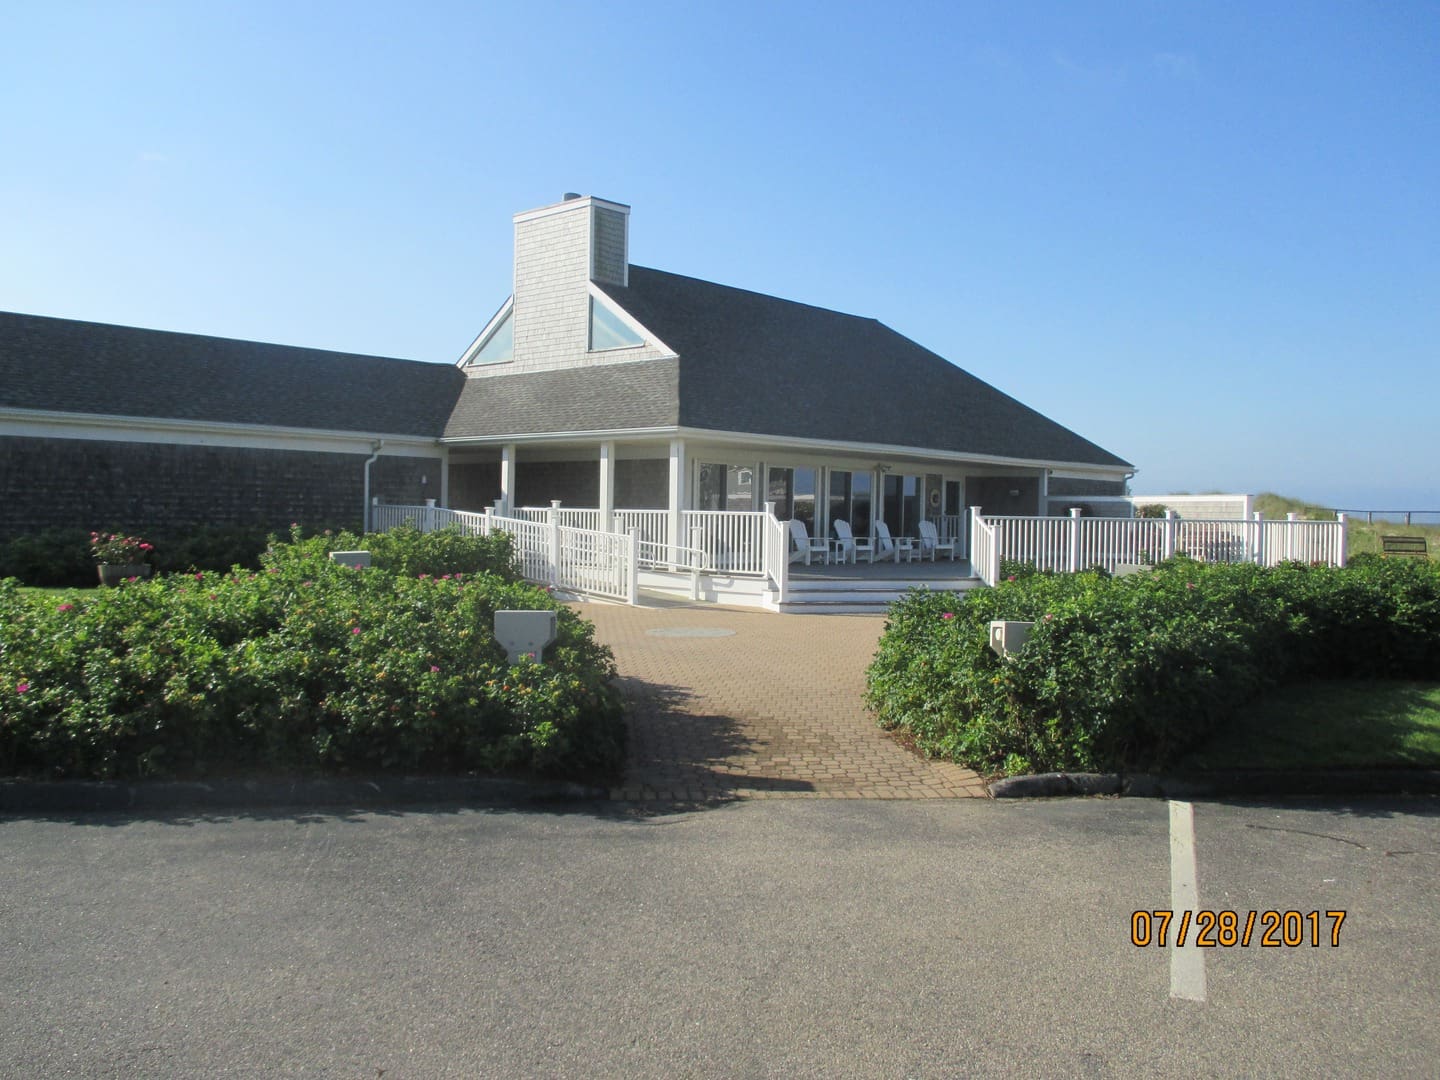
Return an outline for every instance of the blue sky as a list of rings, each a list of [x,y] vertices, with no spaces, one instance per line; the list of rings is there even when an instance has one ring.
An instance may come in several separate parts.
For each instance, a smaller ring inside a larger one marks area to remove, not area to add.
[[[509,292],[513,214],[579,190],[632,204],[632,261],[877,318],[1138,465],[1136,491],[1274,490],[1335,505],[1440,509],[1440,3],[1388,3],[860,4],[246,3],[0,5],[0,309],[447,362],[455,359]]]

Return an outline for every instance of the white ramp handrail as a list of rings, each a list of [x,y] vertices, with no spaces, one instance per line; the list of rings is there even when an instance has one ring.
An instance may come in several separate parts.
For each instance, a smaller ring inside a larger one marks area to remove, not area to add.
[[[528,581],[552,585],[563,589],[636,603],[638,538],[630,534],[569,527],[560,523],[561,513],[546,511],[546,521],[498,515],[492,512],[480,514],[429,507],[399,506],[374,507],[387,512],[374,515],[378,532],[409,522],[426,532],[454,524],[471,534],[484,535],[493,530],[510,535],[521,574]]]
[[[632,529],[638,529],[643,542],[654,544],[663,544],[667,542],[669,511],[662,509],[615,509],[613,513],[614,531],[627,533]]]

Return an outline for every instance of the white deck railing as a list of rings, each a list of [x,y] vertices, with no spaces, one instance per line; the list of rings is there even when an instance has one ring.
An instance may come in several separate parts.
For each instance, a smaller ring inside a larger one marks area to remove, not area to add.
[[[765,546],[765,529],[767,520],[774,520],[773,516],[763,512],[711,511],[685,511],[682,516],[683,536],[694,546],[702,548],[706,553],[709,566],[715,570],[737,575],[761,576],[766,574]]]
[[[557,515],[544,521],[501,516],[491,512],[480,514],[433,507],[378,505],[371,507],[372,530],[383,533],[408,521],[425,533],[455,524],[469,534],[486,535],[494,530],[511,536],[521,576],[527,580],[578,592],[632,602],[636,602],[638,544],[631,535],[562,526]]]
[[[701,564],[706,572],[720,572],[731,576],[768,578],[781,590],[788,581],[786,524],[777,520],[771,511],[686,511],[681,514],[679,544],[670,544],[670,511],[662,509],[613,509],[609,531],[621,535],[637,529],[642,545],[640,558],[654,566],[686,571],[693,567],[695,557],[686,553],[696,548],[702,553]],[[514,509],[514,518],[540,526],[550,523],[552,511],[558,514],[560,526],[603,532],[599,508],[536,507],[530,506]]]
[[[591,594],[626,600],[631,599],[630,578],[634,564],[634,544],[630,535],[558,526],[557,584]]]
[[[627,533],[632,529],[638,529],[642,541],[652,544],[667,544],[669,513],[663,509],[615,509],[613,513],[614,531]]]
[[[996,525],[981,516],[977,508],[971,515],[970,559],[973,572],[986,584],[992,586],[999,580],[1000,546]]]
[[[560,584],[555,575],[556,559],[551,549],[550,524],[523,519],[486,514],[485,519],[490,529],[511,535],[522,578],[541,583]]]
[[[600,531],[600,511],[595,508],[576,508],[558,507],[559,524],[563,527]],[[520,507],[515,509],[514,516],[531,522],[549,523],[551,507]]]
[[[977,510],[972,515],[972,563],[978,576],[992,586],[998,578],[1000,559],[1027,562],[1042,570],[1074,572],[1099,565],[1112,573],[1123,564],[1150,564],[1181,553],[1202,562],[1250,562],[1269,567],[1291,560],[1344,565],[1347,556],[1344,513],[1335,521],[1266,520],[1258,514],[1252,519],[1214,520],[1188,520],[1169,515],[1165,518],[1120,518],[981,516]]]

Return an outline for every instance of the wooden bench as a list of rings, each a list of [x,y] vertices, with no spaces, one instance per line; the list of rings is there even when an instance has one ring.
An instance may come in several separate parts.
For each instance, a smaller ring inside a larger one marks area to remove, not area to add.
[[[1422,536],[1381,536],[1382,553],[1387,556],[1393,555],[1414,557],[1428,560],[1428,551],[1426,539]]]

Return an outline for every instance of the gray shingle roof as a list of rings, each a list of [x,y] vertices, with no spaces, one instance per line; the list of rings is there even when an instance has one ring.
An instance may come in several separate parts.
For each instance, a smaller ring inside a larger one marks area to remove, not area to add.
[[[28,315],[0,312],[0,407],[400,435],[439,436],[467,379],[453,366]]]
[[[470,379],[453,366],[0,312],[0,407],[401,435],[476,437],[676,426],[802,438],[932,448],[956,452],[1116,467],[1129,464],[876,321],[633,265],[628,287],[602,286],[611,297],[679,354],[679,358]]]
[[[873,319],[854,316],[647,268],[631,266],[628,287],[604,285],[604,291],[679,354],[679,421],[681,426],[794,437],[934,448],[957,452],[1129,468],[1129,463],[1028,407]]]
[[[479,437],[511,434],[672,427],[677,423],[677,362],[672,359],[657,360],[469,379],[446,429],[446,437]]]

